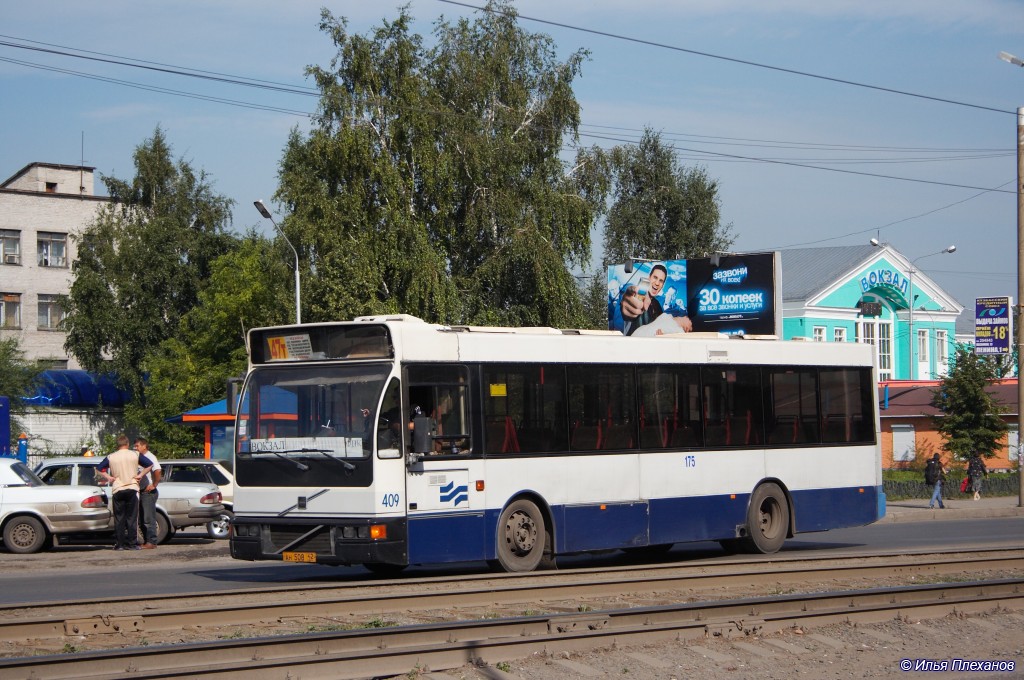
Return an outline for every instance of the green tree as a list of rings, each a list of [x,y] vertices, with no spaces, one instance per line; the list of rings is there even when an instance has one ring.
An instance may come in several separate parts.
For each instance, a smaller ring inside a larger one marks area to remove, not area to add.
[[[578,291],[569,265],[582,263],[590,249],[589,230],[603,203],[605,177],[593,154],[581,152],[571,167],[559,156],[568,141],[576,141],[581,112],[571,87],[587,54],[581,50],[559,62],[551,38],[522,30],[509,3],[498,0],[473,21],[437,22],[434,47],[427,49],[421,36],[411,33],[408,9],[365,36],[348,34],[346,21],[323,11],[321,29],[331,37],[338,51],[330,66],[307,69],[322,92],[316,128],[306,136],[293,132],[281,164],[281,182],[276,198],[288,208],[284,228],[315,276],[303,291],[310,320],[347,319],[359,314],[405,312],[439,322],[571,325],[581,319]]]
[[[154,449],[162,452],[181,451],[202,444],[202,434],[196,429],[166,422],[165,418],[223,398],[227,378],[244,375],[247,364],[245,337],[248,330],[255,327],[284,324],[292,321],[291,295],[282,282],[290,280],[290,266],[283,250],[275,250],[269,240],[251,231],[242,239],[238,248],[214,260],[211,266],[211,275],[195,306],[181,317],[177,333],[162,342],[158,350],[150,354],[145,365],[149,378],[147,407],[141,408],[133,402],[126,409],[129,419],[147,433]]]
[[[702,257],[712,252],[728,250],[732,243],[731,225],[722,225],[717,181],[711,179],[703,168],[683,168],[677,161],[674,149],[663,142],[659,134],[648,128],[637,146],[619,146],[612,150],[610,161],[613,174],[612,204],[604,227],[604,266],[624,262],[631,257],[663,260]]]
[[[986,389],[996,377],[994,364],[975,354],[969,347],[958,345],[948,375],[941,381],[934,394],[932,404],[942,412],[935,419],[938,430],[944,438],[943,448],[959,460],[966,460],[975,452],[988,457],[994,456],[1007,430],[1007,425],[999,415],[1002,411],[1001,406]]]
[[[14,445],[17,437],[24,429],[18,416],[25,412],[24,398],[29,395],[36,385],[42,367],[35,363],[26,360],[17,337],[0,338],[0,395],[9,397],[11,417],[11,441],[4,444]]]
[[[113,200],[77,238],[78,257],[72,268],[73,280],[65,305],[66,348],[89,371],[116,374],[121,384],[131,390],[134,408],[146,408],[144,368],[146,358],[177,331],[181,317],[196,305],[199,291],[210,274],[212,261],[229,249],[236,239],[224,230],[230,219],[231,200],[215,194],[204,172],[196,172],[187,161],[176,161],[160,127],[152,137],[135,149],[134,157],[136,173],[132,181],[103,177]]]

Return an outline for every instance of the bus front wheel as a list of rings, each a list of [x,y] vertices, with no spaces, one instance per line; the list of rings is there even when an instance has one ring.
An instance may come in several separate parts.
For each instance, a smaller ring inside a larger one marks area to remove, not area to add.
[[[768,483],[758,487],[752,496],[748,507],[746,547],[750,552],[768,554],[777,552],[782,546],[788,534],[789,522],[789,509],[785,495],[776,484]]]
[[[547,535],[543,516],[535,504],[526,500],[517,500],[509,505],[503,512],[499,521],[497,540],[497,554],[499,563],[506,572],[527,572],[535,570],[542,561],[547,540]]]

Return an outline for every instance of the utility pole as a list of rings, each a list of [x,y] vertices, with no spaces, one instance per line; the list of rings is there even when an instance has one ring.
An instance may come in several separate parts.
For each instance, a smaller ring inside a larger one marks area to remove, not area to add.
[[[1020,355],[1024,348],[1024,317],[1021,313],[1024,303],[1024,106],[1017,109],[1017,248],[1018,252],[1017,263],[1017,341],[1017,373],[1018,389],[1017,393],[1018,425],[1017,437],[1018,441],[1017,451],[1019,482],[1019,507],[1024,508],[1024,455],[1021,444],[1024,433],[1024,378],[1021,374],[1022,357]]]

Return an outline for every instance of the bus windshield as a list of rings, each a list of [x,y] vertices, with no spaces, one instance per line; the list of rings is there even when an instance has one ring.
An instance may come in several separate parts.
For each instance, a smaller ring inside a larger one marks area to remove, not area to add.
[[[378,417],[377,408],[391,366],[386,364],[340,365],[321,364],[314,366],[270,366],[253,370],[244,388],[239,404],[237,427],[236,478],[241,485],[275,486],[316,485],[366,486],[372,482],[371,450]]]

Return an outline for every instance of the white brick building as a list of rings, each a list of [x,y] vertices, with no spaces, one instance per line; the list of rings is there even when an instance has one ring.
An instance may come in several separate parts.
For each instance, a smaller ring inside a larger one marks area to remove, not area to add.
[[[81,368],[64,350],[65,334],[59,328],[62,312],[56,296],[68,294],[72,280],[71,265],[76,256],[74,236],[95,219],[97,212],[111,199],[94,195],[93,167],[31,163],[0,184],[0,337],[18,336],[27,360],[40,360],[54,368]]]

